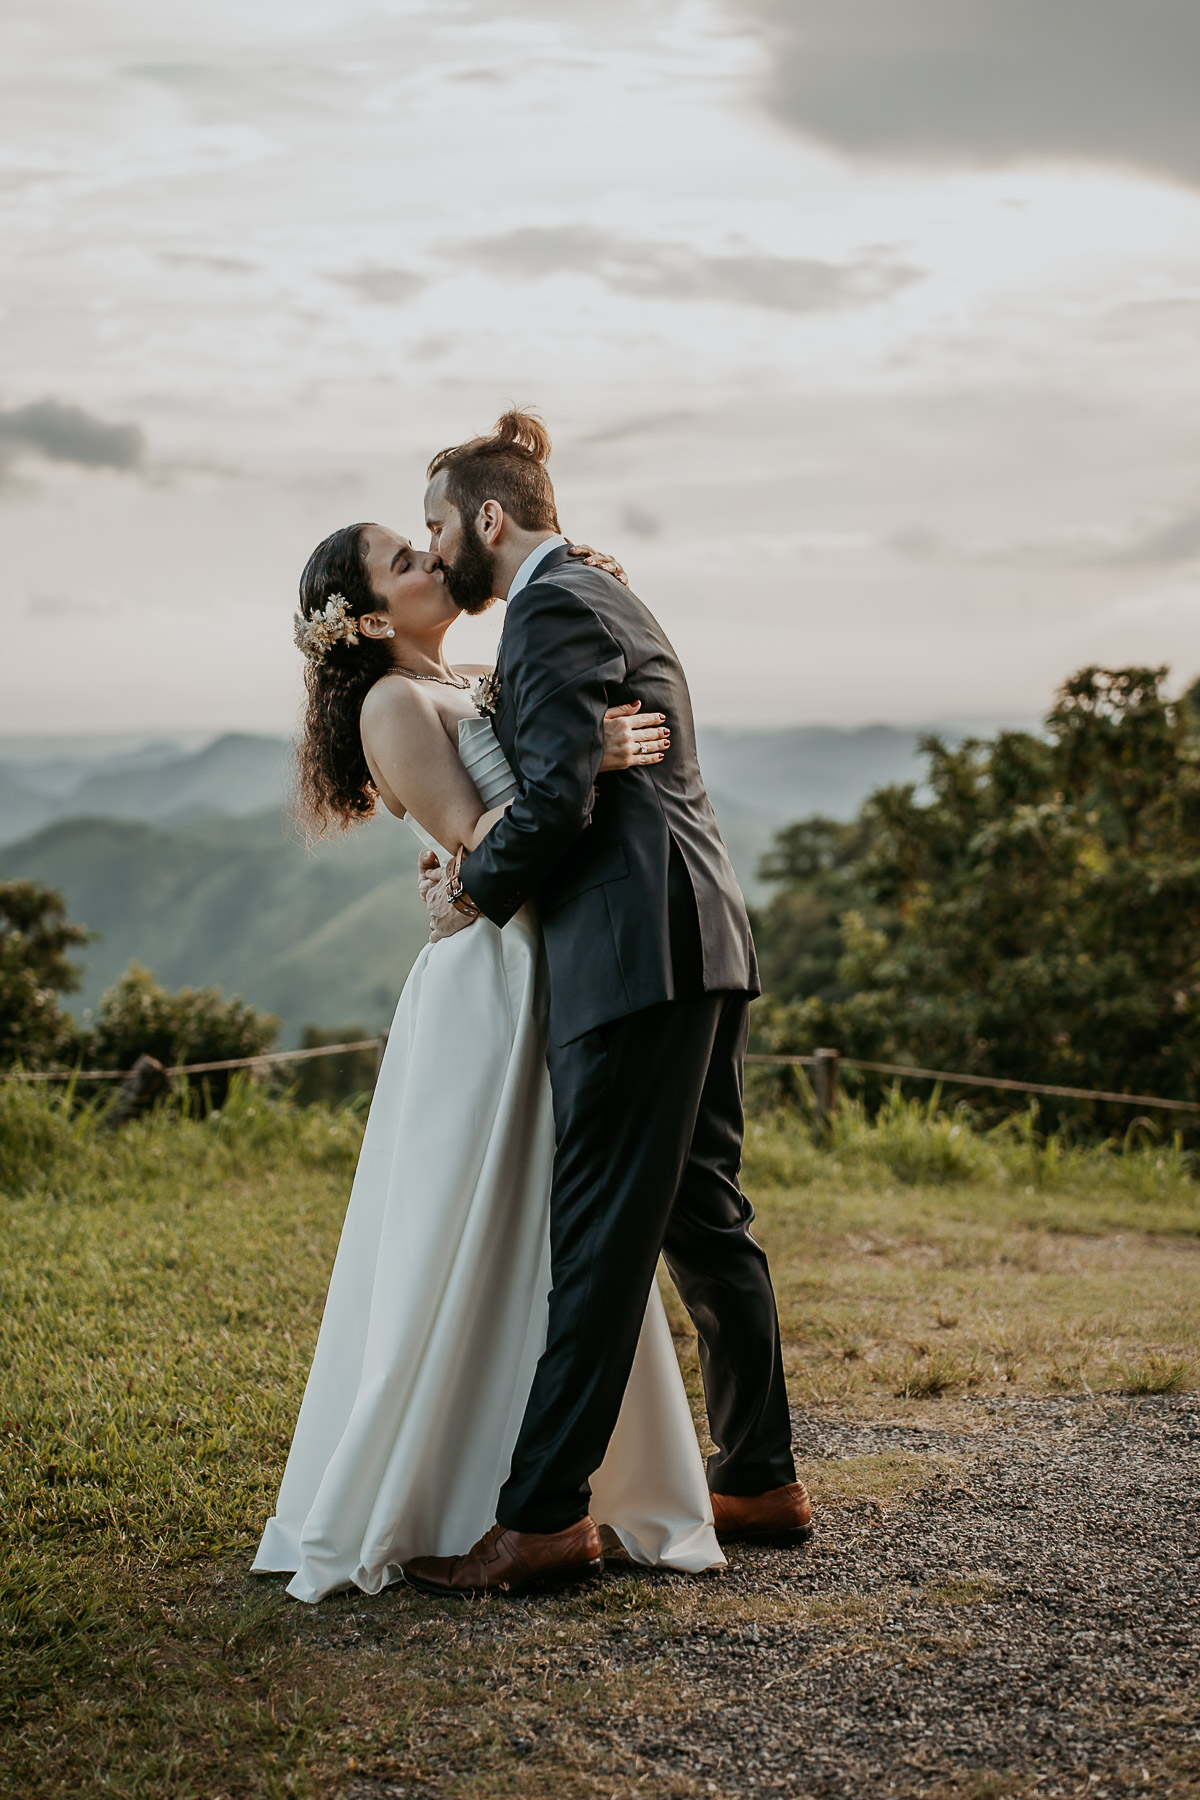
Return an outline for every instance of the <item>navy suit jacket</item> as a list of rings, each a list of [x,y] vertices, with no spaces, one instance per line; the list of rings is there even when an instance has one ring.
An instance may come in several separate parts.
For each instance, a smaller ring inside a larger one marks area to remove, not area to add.
[[[673,843],[683,859],[697,903],[705,990],[760,991],[747,911],[700,774],[689,690],[677,655],[649,610],[618,581],[556,547],[509,606],[497,669],[499,693],[493,724],[520,788],[515,800],[460,870],[465,891],[486,916],[501,926],[531,897],[538,904],[550,974],[550,1036],[563,1045],[596,1026],[675,997],[668,909],[668,870]],[[672,742],[663,762],[595,779],[603,753],[603,715],[609,707],[635,698],[668,718]]]

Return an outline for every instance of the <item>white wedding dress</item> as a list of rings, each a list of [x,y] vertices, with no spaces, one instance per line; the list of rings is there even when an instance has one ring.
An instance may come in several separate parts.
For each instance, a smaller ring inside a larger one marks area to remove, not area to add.
[[[545,1337],[550,1282],[548,1208],[554,1140],[544,1032],[546,1008],[536,920],[526,907],[501,931],[485,920],[419,953],[400,999],[375,1091],[314,1357],[277,1503],[253,1564],[255,1572],[295,1572],[287,1592],[307,1602],[352,1585],[374,1594],[400,1576],[402,1563],[418,1555],[463,1553],[491,1526]],[[636,1562],[696,1571],[721,1564],[703,1466],[658,1287],[653,1288],[620,1418],[602,1467],[593,1478],[592,1516],[616,1534]],[[459,753],[487,808],[500,805],[516,788],[489,719],[472,717],[459,725]],[[447,854],[410,820],[423,844]]]

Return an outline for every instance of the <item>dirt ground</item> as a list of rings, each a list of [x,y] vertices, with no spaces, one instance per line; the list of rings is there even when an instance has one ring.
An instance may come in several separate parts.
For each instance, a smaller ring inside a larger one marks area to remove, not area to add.
[[[819,1532],[802,1551],[734,1550],[727,1572],[698,1581],[613,1566],[605,1579],[614,1612],[609,1627],[595,1609],[582,1637],[564,1599],[489,1605],[462,1620],[459,1640],[467,1659],[535,1634],[551,1638],[554,1615],[574,1626],[545,1671],[557,1692],[626,1694],[624,1701],[594,1711],[583,1702],[571,1721],[575,1767],[590,1767],[596,1793],[734,1796],[783,1793],[791,1800],[871,1800],[876,1797],[1155,1796],[1163,1800],[1200,1794],[1200,1398],[968,1399],[935,1424],[850,1422],[798,1414],[796,1446],[819,1502]],[[463,1765],[439,1778],[436,1754],[417,1780],[350,1779],[344,1800],[468,1792],[472,1785]],[[532,1790],[553,1754],[554,1712],[524,1721],[517,1701],[508,1750],[527,1757]],[[619,1608],[620,1589],[633,1583],[656,1598],[644,1611]],[[432,1750],[437,1721],[427,1715],[421,1735]]]

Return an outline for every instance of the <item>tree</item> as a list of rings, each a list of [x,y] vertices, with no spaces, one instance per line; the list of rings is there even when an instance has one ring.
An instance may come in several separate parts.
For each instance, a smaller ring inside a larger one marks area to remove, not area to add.
[[[858,867],[870,841],[870,822],[862,818],[848,825],[815,814],[776,833],[771,850],[761,859],[758,878],[776,887],[767,905],[752,915],[764,989],[786,1003],[812,996],[824,1001],[843,999],[850,993],[838,970],[844,950],[840,921],[849,910],[868,911],[872,907]]]
[[[1163,695],[1164,669],[1088,669],[1064,684],[1047,719],[1044,739],[1017,732],[951,747],[935,736],[922,741],[929,763],[927,798],[910,786],[883,789],[869,798],[860,821],[862,852],[842,874],[848,891],[858,884],[869,903],[840,915],[837,973],[845,997],[811,988],[790,1005],[765,1007],[762,1039],[804,1050],[834,1042],[848,1055],[1054,1083],[1192,1099],[1200,1097],[1200,722],[1192,696],[1175,705]],[[768,930],[763,963],[770,968],[775,951]]]
[[[89,941],[92,935],[86,928],[68,923],[63,897],[52,889],[30,881],[0,881],[0,1065],[19,1062],[29,1067],[40,1067],[70,1053],[74,1024],[58,1003],[58,994],[78,989],[80,973],[66,952]]]

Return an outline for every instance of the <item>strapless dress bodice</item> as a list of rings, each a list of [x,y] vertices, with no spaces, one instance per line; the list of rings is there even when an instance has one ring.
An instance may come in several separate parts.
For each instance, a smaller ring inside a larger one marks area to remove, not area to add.
[[[458,722],[458,746],[460,759],[488,810],[504,804],[518,793],[512,770],[496,737],[490,717],[473,715]],[[407,822],[424,847],[444,856],[452,855],[457,846],[442,846],[410,814],[405,817]]]

